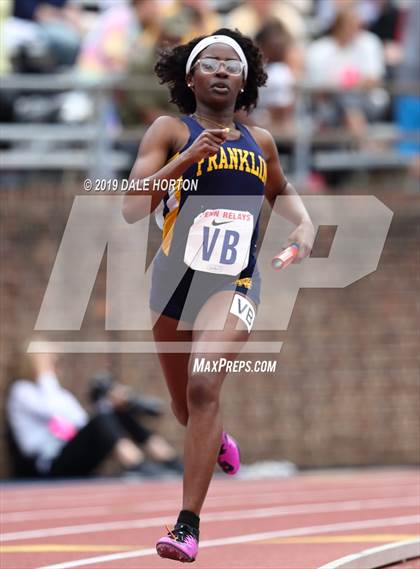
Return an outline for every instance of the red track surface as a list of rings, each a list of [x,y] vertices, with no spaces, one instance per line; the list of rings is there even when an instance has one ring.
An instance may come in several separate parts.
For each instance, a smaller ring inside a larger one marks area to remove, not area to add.
[[[315,569],[328,562],[348,554],[395,541],[414,539],[419,532],[420,512],[420,480],[418,471],[410,470],[310,474],[282,480],[245,481],[219,478],[214,480],[202,515],[201,548],[194,569]],[[2,569],[17,569],[56,566],[65,569],[73,566],[106,569],[153,569],[182,567],[179,563],[158,558],[153,552],[155,541],[165,532],[164,523],[172,523],[179,507],[181,482],[101,481],[82,483],[65,483],[13,486],[4,486],[1,490]],[[87,559],[91,561],[69,565],[68,562]]]

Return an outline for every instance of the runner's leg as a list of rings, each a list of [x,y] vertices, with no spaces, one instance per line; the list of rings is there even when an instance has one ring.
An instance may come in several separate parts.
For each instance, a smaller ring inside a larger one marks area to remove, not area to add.
[[[203,307],[197,317],[193,332],[193,345],[189,365],[189,375],[187,389],[187,399],[189,418],[186,431],[184,457],[184,484],[183,509],[199,514],[201,510],[213,473],[220,447],[222,431],[222,422],[220,410],[220,392],[227,373],[224,369],[216,372],[194,372],[194,358],[204,358],[218,361],[221,357],[231,361],[235,360],[248,338],[248,332],[244,323],[229,312],[233,296],[232,291],[222,291],[212,296]],[[216,342],[217,353],[203,353],[201,346]],[[230,342],[237,343],[233,348],[225,345]],[[217,329],[221,325],[223,329]]]
[[[190,353],[158,353],[159,359],[172,400],[171,404],[174,414],[179,422],[185,427],[188,420],[187,393],[188,371]],[[155,342],[173,342],[177,341],[192,342],[192,330],[177,330],[179,321],[161,314],[154,325],[153,332]],[[156,318],[157,316],[154,312],[152,317]]]

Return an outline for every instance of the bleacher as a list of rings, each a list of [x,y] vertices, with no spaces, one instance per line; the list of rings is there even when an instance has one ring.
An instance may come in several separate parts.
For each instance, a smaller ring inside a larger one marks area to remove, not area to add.
[[[152,90],[157,88],[140,79],[129,82],[124,78],[116,77],[90,83],[79,80],[71,74],[59,75],[10,75],[2,79],[0,91],[60,93],[76,90],[87,93],[91,99],[94,107],[92,117],[87,123],[79,124],[53,123],[0,123],[1,167],[5,170],[64,170],[77,171],[92,176],[105,176],[128,170],[132,164],[133,154],[118,148],[121,143],[138,144],[147,127],[141,124],[136,128],[110,129],[107,124],[107,108],[115,88]],[[333,172],[345,170],[364,171],[399,169],[406,167],[407,159],[396,152],[393,148],[400,135],[393,123],[381,123],[370,125],[367,139],[383,145],[386,149],[375,151],[359,150],[355,148],[354,140],[346,130],[339,128],[317,131],[311,117],[310,108],[310,98],[315,91],[308,85],[303,85],[298,89],[295,116],[295,129],[285,134],[282,129],[273,125],[272,132],[277,144],[289,148],[295,160],[285,159],[286,168],[296,181],[302,181],[312,169],[322,172]]]
[[[133,159],[133,150],[140,141],[148,125],[140,124],[133,128],[114,128],[109,123],[109,110],[116,88],[121,91],[127,90],[152,91],[159,87],[150,84],[146,77],[131,81],[125,76],[113,76],[105,75],[106,79],[92,81],[80,78],[76,69],[67,72],[2,75],[0,85],[0,92],[9,96],[39,93],[43,98],[77,91],[87,94],[94,109],[89,119],[83,122],[51,121],[0,123],[1,169],[9,171],[72,171],[102,178],[130,170]],[[320,128],[312,114],[312,102],[319,91],[306,82],[297,85],[294,109],[293,127],[288,133],[274,123],[269,126],[283,159],[282,163],[288,174],[297,184],[304,183],[310,172],[332,173],[344,171],[367,172],[399,170],[407,167],[408,159],[394,149],[401,136],[393,122],[370,124],[365,142],[373,142],[372,147],[359,147],[352,136],[343,126]],[[71,0],[72,4],[90,13],[100,14],[113,4],[113,0]],[[319,33],[314,6],[312,11],[303,11],[308,35],[308,45]],[[240,0],[214,0],[211,5],[218,13],[226,15],[231,9],[240,4]],[[391,101],[394,94],[394,85],[384,85]]]

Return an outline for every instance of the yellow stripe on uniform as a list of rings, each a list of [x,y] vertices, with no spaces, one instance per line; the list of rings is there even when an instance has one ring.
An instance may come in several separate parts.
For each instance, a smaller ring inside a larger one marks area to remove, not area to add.
[[[178,184],[177,188],[174,193],[169,199],[170,200],[175,199],[177,203],[176,207],[168,212],[165,217],[162,232],[162,249],[165,255],[168,255],[172,240],[173,236],[173,232],[176,219],[179,211],[181,196],[181,188],[183,177],[181,176],[178,180]]]
[[[248,278],[237,279],[234,283],[237,286],[243,287],[249,289],[253,288],[252,287],[252,279],[248,277]]]
[[[179,208],[180,200],[180,191],[177,196],[177,189],[174,196],[178,203],[177,207],[173,211],[169,211],[164,219],[164,223],[162,231],[162,249],[166,256],[168,255],[172,238],[173,228]],[[169,163],[179,156],[180,152],[178,151],[169,159],[167,163]],[[182,176],[181,179],[182,182]]]
[[[179,156],[180,154],[179,150],[178,152],[177,152],[170,158],[169,159],[167,163],[169,163]]]

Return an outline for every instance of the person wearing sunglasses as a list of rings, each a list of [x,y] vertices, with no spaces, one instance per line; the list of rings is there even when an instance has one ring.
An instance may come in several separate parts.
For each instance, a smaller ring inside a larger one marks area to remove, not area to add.
[[[238,443],[224,431],[220,407],[220,393],[229,366],[222,366],[221,361],[232,365],[249,337],[260,298],[260,278],[256,261],[256,247],[259,214],[264,196],[273,207],[278,194],[293,196],[281,213],[297,226],[288,238],[299,244],[299,258],[309,255],[314,236],[314,229],[304,205],[283,174],[274,140],[269,132],[256,126],[248,128],[233,118],[236,110],[243,109],[248,112],[257,104],[258,88],[264,85],[267,78],[259,49],[251,39],[237,32],[223,27],[210,36],[201,37],[163,52],[154,68],[160,81],[168,85],[172,102],[184,113],[180,118],[161,116],[153,123],[144,136],[130,177],[141,187],[123,197],[123,214],[127,222],[134,223],[156,209],[162,221],[162,245],[154,261],[150,299],[156,343],[185,342],[191,351],[183,353],[158,353],[172,401],[172,409],[177,419],[185,428],[183,504],[174,528],[157,542],[157,552],[162,557],[185,562],[194,561],[198,551],[200,514],[216,463],[229,475],[235,475],[241,466]],[[167,191],[155,191],[156,184],[175,179],[178,183]],[[183,191],[182,184],[187,180],[198,182],[194,192]],[[151,200],[141,199],[146,194]]]

